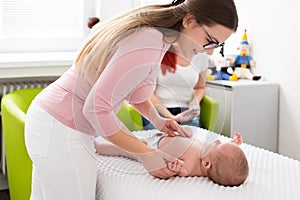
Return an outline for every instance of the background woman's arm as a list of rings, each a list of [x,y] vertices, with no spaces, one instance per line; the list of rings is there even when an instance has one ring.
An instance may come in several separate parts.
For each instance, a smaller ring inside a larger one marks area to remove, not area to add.
[[[206,81],[205,77],[206,71],[207,70],[202,71],[199,75],[198,81],[194,88],[194,92],[192,101],[191,103],[198,105],[199,105],[201,101],[205,94],[206,86]]]

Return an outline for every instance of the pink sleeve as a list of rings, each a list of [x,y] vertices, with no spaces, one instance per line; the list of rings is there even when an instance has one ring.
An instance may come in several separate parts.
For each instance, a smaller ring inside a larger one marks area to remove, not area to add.
[[[134,101],[138,97],[140,101],[144,101],[152,95],[152,90],[140,90],[141,85],[147,85],[148,82],[155,81],[159,67],[160,62],[164,54],[162,35],[161,33],[154,29],[144,29],[128,39],[121,41],[120,45],[117,50],[88,95],[83,110],[85,116],[92,125],[98,135],[110,136],[120,130],[121,126],[123,126],[122,122],[118,119],[117,114],[121,104],[125,100]],[[156,75],[152,77],[154,73]]]

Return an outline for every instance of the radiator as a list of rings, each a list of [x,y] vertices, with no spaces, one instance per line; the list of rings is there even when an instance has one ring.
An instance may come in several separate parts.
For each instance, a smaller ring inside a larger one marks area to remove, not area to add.
[[[44,88],[54,81],[52,80],[25,81],[14,81],[6,82],[8,81],[0,82],[0,100],[1,100],[3,96],[13,91],[28,88]],[[2,119],[0,124],[1,128],[0,130],[1,148],[0,147],[1,154],[1,164],[2,172],[5,176],[6,174],[6,167],[5,156],[4,143],[2,131]],[[0,111],[0,118],[1,116],[1,109]]]
[[[1,98],[5,95],[13,91],[28,88],[43,88],[50,84],[53,81],[34,81],[32,82],[8,82],[0,83],[0,96]]]

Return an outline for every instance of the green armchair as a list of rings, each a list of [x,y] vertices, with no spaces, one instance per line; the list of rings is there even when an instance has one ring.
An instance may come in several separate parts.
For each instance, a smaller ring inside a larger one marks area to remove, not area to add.
[[[1,105],[2,118],[3,132],[5,151],[6,157],[6,162],[8,183],[10,194],[10,200],[29,200],[30,196],[31,186],[32,163],[29,157],[25,146],[24,135],[24,123],[26,115],[27,110],[34,97],[43,89],[41,88],[32,88],[28,89],[24,89],[12,92],[6,95],[2,98]]]

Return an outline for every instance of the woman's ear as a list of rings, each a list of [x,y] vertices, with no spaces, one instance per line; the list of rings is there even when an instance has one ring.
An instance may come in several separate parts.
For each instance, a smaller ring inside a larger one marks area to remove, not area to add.
[[[196,22],[195,18],[192,14],[188,13],[187,13],[183,19],[183,20],[182,24],[184,28],[190,28],[188,27],[194,26],[194,25]]]
[[[203,167],[203,168],[207,170],[211,168],[212,165],[210,161],[206,160],[203,159],[201,162],[201,163]]]

